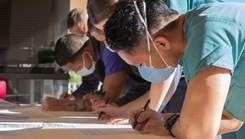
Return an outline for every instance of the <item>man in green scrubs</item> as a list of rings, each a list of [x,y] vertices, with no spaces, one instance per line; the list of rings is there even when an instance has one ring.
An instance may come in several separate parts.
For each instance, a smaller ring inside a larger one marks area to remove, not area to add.
[[[176,67],[178,63],[184,66],[186,81],[189,83],[185,100],[180,116],[171,121],[171,129],[168,125],[168,132],[161,124],[163,119],[159,118],[150,120],[149,119],[160,115],[149,110],[141,114],[138,120],[140,126],[136,126],[136,130],[141,130],[142,133],[151,133],[165,135],[169,132],[178,138],[206,138],[213,138],[218,134],[226,133],[238,130],[245,118],[244,102],[245,94],[245,74],[243,74],[245,67],[245,54],[244,50],[245,40],[245,13],[244,11],[245,5],[240,3],[234,4],[230,3],[206,5],[195,9],[189,12],[184,15],[180,15],[170,10],[159,0],[146,0],[146,10],[143,10],[145,6],[143,2],[119,2],[116,6],[115,11],[105,25],[105,31],[106,37],[112,49],[116,50],[121,57],[128,63],[137,66],[144,77],[146,73],[150,74],[150,69],[154,68],[154,72],[159,72],[160,77],[162,72],[171,74],[173,67]],[[131,124],[135,121],[135,115],[138,115],[138,110],[131,113]],[[224,110],[222,120],[221,119],[223,108]],[[165,114],[164,119],[169,117]]]

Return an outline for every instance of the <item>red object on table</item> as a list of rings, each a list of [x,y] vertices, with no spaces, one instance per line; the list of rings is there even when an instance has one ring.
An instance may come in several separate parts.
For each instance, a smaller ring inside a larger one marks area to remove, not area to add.
[[[5,99],[6,97],[6,82],[4,81],[0,81],[0,99]]]

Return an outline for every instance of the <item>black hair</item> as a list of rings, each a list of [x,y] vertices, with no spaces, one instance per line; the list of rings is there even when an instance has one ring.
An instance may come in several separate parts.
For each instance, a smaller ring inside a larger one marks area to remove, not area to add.
[[[85,47],[87,46],[88,42],[88,41],[86,38],[86,37],[75,34],[68,34],[58,39],[58,40],[55,47],[55,59],[56,63],[60,66],[64,66],[65,65],[69,62],[74,62],[80,54]]]
[[[71,11],[69,13],[67,17],[67,28],[69,29],[71,28],[76,24],[81,21],[87,22],[88,14],[87,16],[87,11],[82,9],[76,8]]]
[[[104,27],[104,30],[107,42],[109,44],[110,48],[116,51],[121,51],[121,50],[125,51],[130,54],[134,53],[134,48],[140,44],[141,39],[145,38],[146,34],[146,32],[145,27],[140,19],[139,15],[137,13],[136,9],[132,0],[122,0],[115,4],[115,7],[114,12],[111,16],[106,23]],[[145,0],[146,5],[146,9],[148,28],[149,32],[154,29],[158,29],[159,27],[163,21],[169,21],[169,18],[174,14],[178,14],[174,11],[173,11],[167,7],[165,3],[160,0]],[[144,17],[145,16],[143,10],[143,4],[142,0],[137,0],[137,6],[138,6],[142,16]]]

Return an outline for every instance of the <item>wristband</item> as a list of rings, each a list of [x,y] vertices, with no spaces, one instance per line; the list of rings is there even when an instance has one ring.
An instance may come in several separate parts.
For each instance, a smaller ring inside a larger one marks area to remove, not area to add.
[[[176,113],[174,114],[168,118],[165,122],[164,126],[169,132],[169,133],[171,136],[176,138],[171,131],[172,126],[173,126],[179,117],[181,115],[178,113]]]

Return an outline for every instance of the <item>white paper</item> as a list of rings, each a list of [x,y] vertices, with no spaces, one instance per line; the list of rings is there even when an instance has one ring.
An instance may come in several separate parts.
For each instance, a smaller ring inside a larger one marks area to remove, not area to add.
[[[18,133],[21,133],[21,131],[25,131],[25,132],[29,130],[36,129],[74,129],[79,131],[80,133],[88,135],[94,135],[113,134],[137,134],[138,132],[133,130],[131,126],[129,125],[111,125],[107,124],[83,123],[66,123],[52,122],[48,123],[40,122],[1,122],[0,125],[0,134],[7,134],[7,132],[18,131]]]
[[[43,129],[128,129],[132,128],[131,125],[119,125],[103,124],[87,123],[44,123],[43,125]]]
[[[59,118],[70,119],[98,119],[98,116],[59,116]]]
[[[29,108],[24,108],[12,110],[11,111],[15,112],[19,112],[23,114],[27,115],[31,117],[53,117],[54,115],[46,113],[47,112],[42,111],[40,107],[27,107]]]
[[[1,122],[0,125],[0,131],[7,131],[20,130],[34,128],[41,128],[43,127],[43,123],[41,122]]]
[[[136,132],[133,128],[132,130],[132,126],[127,124],[128,125],[115,125],[100,123],[64,123],[44,123],[42,130],[43,129],[75,129],[79,131],[81,133],[87,135],[97,135],[114,134],[139,134],[137,130]],[[100,121],[96,120],[99,122],[102,122]]]
[[[31,118],[27,115],[22,114],[19,112],[14,112],[7,110],[0,110],[0,121],[5,121],[10,119],[15,120],[22,119],[26,119]]]

